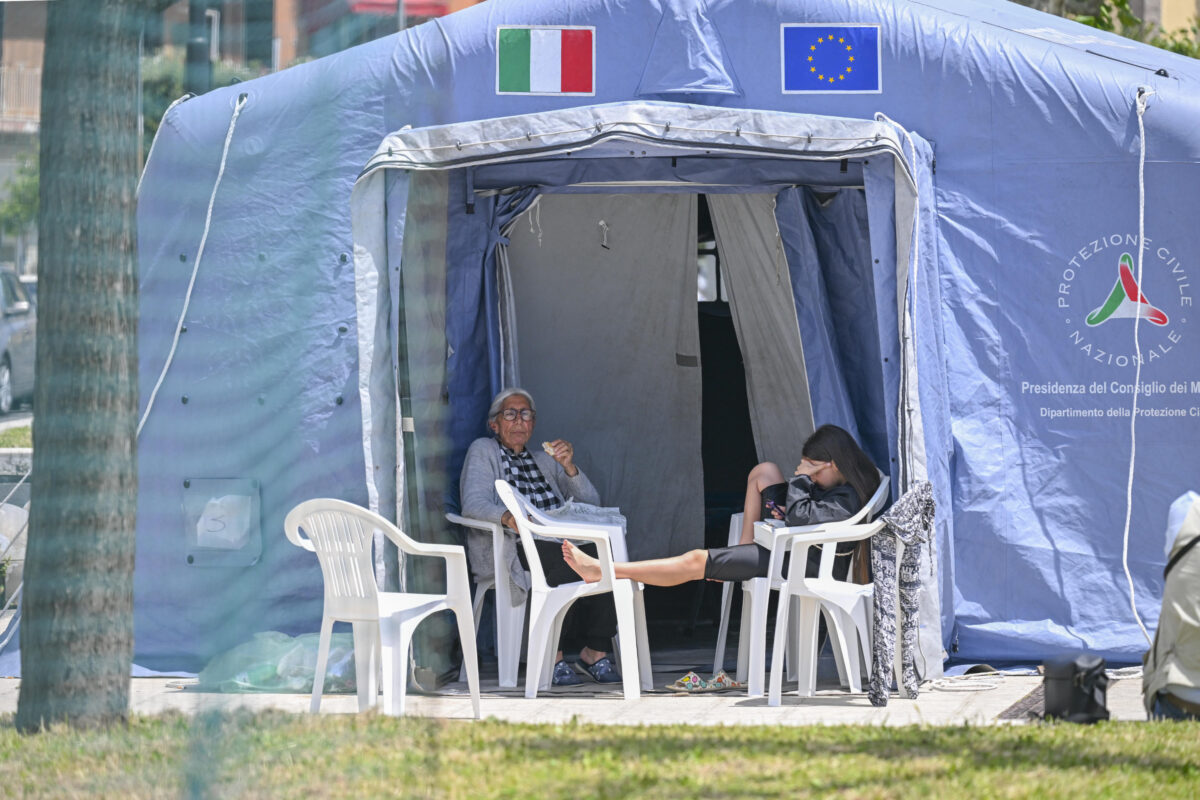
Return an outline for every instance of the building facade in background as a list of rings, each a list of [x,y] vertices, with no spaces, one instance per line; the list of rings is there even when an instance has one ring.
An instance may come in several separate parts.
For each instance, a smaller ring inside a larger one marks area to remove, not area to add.
[[[402,8],[397,0],[180,0],[167,8],[145,31],[144,44],[145,55],[165,54],[183,59],[189,39],[195,35],[188,19],[194,5],[204,20],[203,30],[210,61],[245,67],[263,74],[352,47],[474,4],[483,0],[404,0]],[[47,0],[0,0],[0,202],[11,195],[12,181],[20,179],[21,165],[37,155],[40,122],[40,94]],[[10,266],[23,273],[37,273],[37,226],[31,223],[18,232],[0,232],[0,266]]]
[[[21,164],[36,158],[40,125],[40,104],[42,61],[46,18],[46,2],[0,2],[0,198],[9,198],[12,181],[19,180]],[[0,266],[10,266],[23,273],[36,272],[37,250],[37,226],[31,222],[12,233],[0,230]]]

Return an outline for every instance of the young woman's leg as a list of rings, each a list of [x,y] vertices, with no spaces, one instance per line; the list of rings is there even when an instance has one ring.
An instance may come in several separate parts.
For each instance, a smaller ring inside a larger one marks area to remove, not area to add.
[[[708,558],[707,550],[697,549],[678,556],[634,562],[615,562],[614,567],[615,578],[627,578],[655,586],[673,586],[690,581],[703,579]],[[601,577],[600,567],[597,559],[585,553],[568,541],[562,543],[563,558],[569,566],[587,582],[598,582]]]
[[[753,524],[761,519],[762,497],[762,491],[769,486],[786,482],[779,467],[774,462],[762,462],[752,469],[748,476],[743,514],[743,518],[740,544],[749,544],[753,542]]]

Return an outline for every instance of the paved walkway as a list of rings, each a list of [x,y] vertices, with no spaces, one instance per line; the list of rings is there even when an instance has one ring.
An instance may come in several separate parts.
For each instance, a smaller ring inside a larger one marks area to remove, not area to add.
[[[765,698],[748,698],[743,692],[682,696],[660,690],[627,702],[618,691],[602,690],[594,684],[555,690],[528,701],[516,690],[500,690],[493,679],[482,682],[482,717],[514,722],[563,723],[573,720],[602,724],[793,725],[830,724],[893,725],[963,725],[1012,724],[1021,720],[1001,720],[999,715],[1040,687],[1040,676],[1004,676],[999,674],[926,683],[917,699],[908,700],[893,696],[886,708],[873,708],[864,694],[850,695],[826,679],[814,698],[785,695],[781,707],[769,708]],[[284,694],[219,694],[197,691],[194,680],[173,678],[134,678],[132,689],[132,710],[138,714],[155,714],[173,710],[189,714],[210,710],[275,709],[296,713],[308,713],[308,695]],[[409,695],[408,714],[449,719],[471,719],[471,707],[465,684],[450,684],[431,696]],[[1140,677],[1120,679],[1109,685],[1108,706],[1114,720],[1144,721]],[[358,710],[355,696],[330,694],[323,699],[321,713],[353,713]],[[0,679],[0,713],[12,713],[16,709],[19,679]],[[656,673],[656,684],[663,685],[678,674]]]

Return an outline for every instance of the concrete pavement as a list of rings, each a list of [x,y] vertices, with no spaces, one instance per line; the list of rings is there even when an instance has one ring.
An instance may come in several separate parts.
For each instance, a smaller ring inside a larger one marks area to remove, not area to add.
[[[1021,724],[1022,720],[1002,720],[999,715],[1040,687],[1041,677],[988,674],[925,683],[917,699],[909,700],[893,695],[886,708],[872,708],[865,694],[852,695],[836,687],[836,681],[823,680],[816,696],[805,698],[785,694],[781,707],[769,707],[765,698],[749,698],[742,692],[685,696],[659,689],[636,700],[624,700],[619,690],[602,689],[594,684],[553,690],[527,701],[518,690],[499,689],[494,678],[482,680],[482,716],[511,722],[560,723],[572,721],[606,724],[647,725],[787,725],[842,724],[895,726],[900,725],[960,725]],[[295,713],[308,713],[309,696],[296,694],[222,694],[199,691],[193,679],[165,678],[133,678],[131,709],[140,715],[175,711],[190,714],[213,710],[280,710]],[[465,684],[449,684],[431,696],[409,695],[407,714],[447,719],[471,719],[471,707]],[[1144,721],[1140,677],[1127,677],[1109,684],[1108,707],[1114,720]],[[353,695],[325,695],[320,713],[356,713],[357,701]],[[18,679],[0,679],[0,713],[15,713],[19,688]],[[655,684],[661,687],[682,673],[655,673]]]

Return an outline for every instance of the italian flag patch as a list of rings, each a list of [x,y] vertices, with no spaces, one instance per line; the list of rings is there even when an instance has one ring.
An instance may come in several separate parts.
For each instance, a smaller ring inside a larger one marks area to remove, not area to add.
[[[510,26],[497,28],[497,94],[574,95],[594,95],[594,27],[581,27]]]

